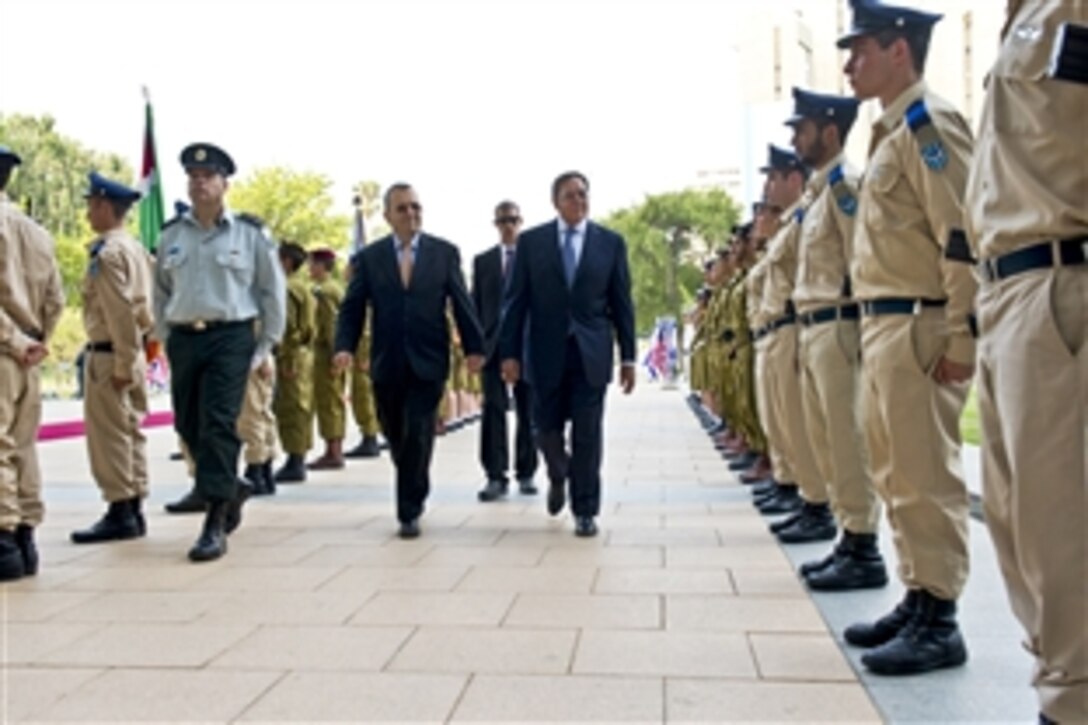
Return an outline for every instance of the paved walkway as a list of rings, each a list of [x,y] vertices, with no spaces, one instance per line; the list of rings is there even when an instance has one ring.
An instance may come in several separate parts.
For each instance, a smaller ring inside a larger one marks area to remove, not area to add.
[[[40,533],[44,566],[40,576],[1,587],[3,720],[187,721],[830,721],[1030,719],[1032,710],[1025,657],[1016,657],[1016,631],[1001,602],[987,606],[996,645],[972,649],[973,663],[959,672],[899,683],[861,682],[824,621],[878,613],[899,590],[817,599],[823,613],[796,580],[793,565],[722,464],[678,394],[647,386],[630,398],[610,395],[602,535],[590,541],[573,538],[569,516],[549,518],[541,496],[477,504],[476,427],[440,439],[434,467],[435,489],[419,541],[395,539],[389,462],[363,460],[251,503],[226,559],[197,567],[184,560],[200,517],[167,517],[160,505],[188,488],[182,464],[166,461],[175,441],[167,429],[149,433],[153,488],[148,539],[97,547],[75,547],[66,541],[69,530],[90,523],[102,509],[89,478],[81,439],[42,445],[50,514]],[[956,708],[924,696],[928,686],[952,683],[951,698],[975,693]],[[986,662],[1005,668],[996,683]]]

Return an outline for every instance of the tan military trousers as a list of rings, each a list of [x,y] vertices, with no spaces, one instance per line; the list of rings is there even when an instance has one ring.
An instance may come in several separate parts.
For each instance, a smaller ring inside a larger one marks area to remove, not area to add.
[[[148,410],[148,406],[143,366],[135,373],[137,378],[131,386],[121,391],[115,389],[112,382],[114,359],[112,353],[88,351],[84,367],[84,415],[86,423],[86,440],[92,474],[106,501],[111,503],[134,498],[145,498],[148,493],[148,477],[145,434],[139,426]]]
[[[1027,646],[1038,659],[1034,680],[1044,713],[1058,722],[1088,722],[1088,450],[1088,267],[1031,272],[981,287],[979,299],[980,343],[978,390],[983,437],[983,473],[985,513],[1013,610],[1027,633]]]
[[[828,482],[828,490],[835,515],[845,529],[856,534],[876,532],[881,509],[868,472],[868,454],[861,425],[859,398],[860,364],[860,334],[857,320],[833,320],[800,328],[801,389],[805,423],[815,460],[823,480]]]
[[[784,435],[775,415],[775,410],[772,404],[773,395],[770,386],[774,375],[769,373],[769,359],[759,342],[754,344],[755,350],[753,364],[755,384],[756,413],[765,434],[767,453],[771,463],[772,475],[776,481],[786,483],[795,483],[796,479],[791,461],[784,455],[783,446]]]
[[[36,448],[36,436],[41,417],[40,371],[38,367],[27,369],[7,354],[0,352],[0,530],[14,530],[18,524],[39,525],[44,517],[44,505],[41,499],[41,477]]]
[[[247,465],[263,463],[276,457],[278,445],[277,424],[272,409],[274,389],[274,375],[267,379],[263,378],[254,370],[249,373],[243,404],[236,426],[238,434],[244,445],[243,457]]]
[[[884,501],[899,561],[899,576],[906,587],[923,589],[942,599],[957,599],[962,592],[968,573],[968,496],[962,473],[959,422],[970,384],[938,385],[930,375],[948,345],[944,308],[924,308],[916,315],[887,315],[862,319],[862,368],[864,421],[874,485]]]
[[[765,377],[765,396],[770,414],[764,421],[772,449],[777,448],[785,462],[786,472],[793,474],[790,478],[777,479],[783,482],[793,482],[799,486],[801,496],[808,503],[821,504],[829,501],[826,483],[820,474],[810,444],[804,420],[798,363],[797,325],[791,324],[761,338],[756,344],[758,354],[764,362],[762,366]]]

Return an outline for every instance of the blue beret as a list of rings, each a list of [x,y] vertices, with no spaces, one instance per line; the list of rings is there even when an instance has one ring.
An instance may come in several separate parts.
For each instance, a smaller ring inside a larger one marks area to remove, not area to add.
[[[235,172],[236,168],[232,158],[222,149],[212,144],[206,143],[194,143],[184,148],[180,156],[181,165],[187,170],[195,168],[211,170],[225,177],[229,177]]]
[[[941,19],[943,15],[930,13],[910,8],[885,4],[876,0],[851,0],[852,18],[850,30],[836,42],[840,49],[849,48],[852,41],[856,38],[889,30],[898,31],[907,35],[929,35],[935,23]]]
[[[801,159],[794,153],[769,143],[768,147],[769,151],[767,165],[760,169],[760,173],[767,173],[773,171],[790,171],[795,170],[803,173],[805,169]]]
[[[89,172],[88,177],[88,187],[83,198],[105,198],[115,201],[133,203],[141,197],[140,192],[125,185],[102,176],[97,172]]]
[[[16,166],[22,163],[21,157],[5,145],[0,145],[0,164],[11,166]]]
[[[792,116],[786,121],[786,125],[794,125],[805,119],[817,120],[822,119],[836,123],[849,129],[856,119],[860,101],[853,97],[848,97],[815,93],[794,87],[792,92],[794,100],[794,111]]]

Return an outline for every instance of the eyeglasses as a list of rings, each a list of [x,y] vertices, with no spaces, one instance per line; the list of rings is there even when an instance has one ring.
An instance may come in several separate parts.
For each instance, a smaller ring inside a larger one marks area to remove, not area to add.
[[[505,216],[496,218],[495,223],[498,225],[504,225],[508,224],[512,225],[517,224],[521,222],[521,218],[518,216]]]
[[[416,202],[412,202],[410,203],[397,205],[394,210],[400,213],[406,213],[410,210],[416,212],[421,211],[422,208],[420,203]]]

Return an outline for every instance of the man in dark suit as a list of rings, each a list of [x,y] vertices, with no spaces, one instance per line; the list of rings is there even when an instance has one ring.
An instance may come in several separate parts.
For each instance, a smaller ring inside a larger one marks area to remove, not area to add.
[[[620,345],[622,389],[629,394],[635,385],[635,350],[634,315],[625,243],[621,236],[588,220],[588,179],[580,172],[566,172],[553,181],[552,197],[559,219],[528,230],[519,237],[513,272],[506,289],[500,343],[503,379],[512,384],[522,378],[522,362],[533,393],[533,417],[539,446],[546,462],[550,482],[548,512],[556,516],[564,506],[568,477],[577,536],[596,536],[600,501],[601,428],[605,390],[612,377],[614,337]],[[572,425],[570,453],[565,442],[566,422]],[[529,326],[527,345],[523,339],[526,322]]]
[[[365,247],[353,257],[351,283],[341,305],[336,337],[334,364],[340,370],[350,366],[364,328],[368,304],[372,312],[370,370],[378,415],[397,470],[397,515],[402,539],[419,536],[419,522],[430,487],[429,468],[432,455],[437,409],[449,371],[450,341],[446,312],[451,305],[470,372],[479,372],[483,362],[482,332],[462,274],[458,250],[452,243],[420,232],[422,208],[415,190],[406,183],[393,184],[384,194],[384,214],[394,233]]]
[[[495,224],[500,234],[500,243],[474,258],[472,295],[484,332],[486,361],[482,374],[484,404],[480,436],[480,460],[488,479],[486,485],[478,494],[479,501],[486,502],[495,500],[507,494],[507,472],[509,468],[507,417],[509,398],[507,386],[501,375],[498,341],[504,286],[512,271],[516,254],[516,244],[522,221],[518,206],[510,201],[503,201],[495,208]],[[515,441],[515,472],[521,494],[531,495],[538,492],[532,480],[539,462],[532,438],[530,418],[530,389],[525,379],[510,386],[515,403],[517,426]]]

